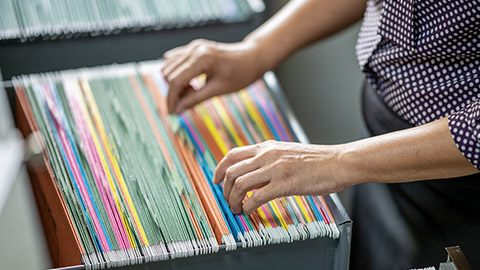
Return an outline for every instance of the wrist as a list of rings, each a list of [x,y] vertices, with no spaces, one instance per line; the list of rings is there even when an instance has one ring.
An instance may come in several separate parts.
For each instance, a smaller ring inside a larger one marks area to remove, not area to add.
[[[244,38],[242,42],[248,47],[254,60],[256,66],[261,74],[271,70],[275,69],[280,61],[281,55],[277,46],[273,46],[271,41],[267,38],[256,35],[249,35]]]
[[[367,182],[369,181],[365,174],[365,170],[367,166],[365,166],[364,161],[366,160],[364,154],[360,150],[354,143],[349,143],[337,145],[337,166],[338,176],[341,182],[345,184],[345,186],[351,186]]]

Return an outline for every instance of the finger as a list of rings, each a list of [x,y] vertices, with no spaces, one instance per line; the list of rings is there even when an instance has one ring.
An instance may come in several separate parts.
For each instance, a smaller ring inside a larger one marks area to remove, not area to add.
[[[248,215],[252,214],[254,211],[264,204],[275,198],[279,197],[281,194],[278,189],[280,188],[275,185],[271,183],[263,187],[256,190],[251,197],[246,200],[243,204],[243,212]]]
[[[184,49],[186,49],[184,48],[189,45],[187,45],[185,46],[181,46],[177,47],[174,48],[169,50],[163,54],[163,58],[166,59],[168,59],[174,57]]]
[[[188,61],[184,63],[174,71],[166,78],[169,85],[169,90],[167,95],[167,99],[168,111],[172,113],[177,102],[179,98],[182,94],[184,90],[188,88],[191,79],[205,72],[203,63],[197,62]]]
[[[218,91],[218,89],[222,87],[220,82],[217,80],[211,80],[203,87],[201,89],[187,92],[178,100],[174,108],[174,113],[178,114],[189,108],[190,108],[199,103],[215,95]]]
[[[201,45],[205,45],[205,44],[209,43],[209,41],[202,39],[196,39],[183,46],[181,46],[171,49],[168,51],[164,53],[163,57],[166,59],[174,57],[178,54],[182,52],[183,49],[188,49],[190,52],[197,47]]]
[[[218,184],[224,179],[226,171],[229,167],[238,162],[245,159],[250,158],[256,155],[258,146],[256,145],[250,145],[248,146],[238,147],[230,150],[227,154],[219,163],[215,171],[213,183]]]
[[[227,200],[230,198],[230,193],[235,183],[236,179],[240,177],[256,170],[262,165],[257,163],[259,162],[255,162],[254,158],[249,158],[234,164],[227,169],[225,175],[225,179],[223,188],[224,192],[224,195]]]
[[[180,54],[179,54],[176,56],[171,58],[167,61],[165,61],[165,63],[163,67],[162,68],[162,73],[163,73],[165,77],[167,77],[171,75],[173,71],[175,71],[178,67],[189,59],[190,55],[188,52],[184,52]]]
[[[173,113],[174,112],[175,114],[179,114],[184,110],[179,110],[177,109],[178,105],[182,100],[185,96],[187,96],[196,91],[191,85],[187,85],[187,86],[180,94],[178,98],[177,103],[174,107]]]
[[[236,179],[229,196],[228,202],[234,214],[239,214],[242,210],[242,202],[247,192],[257,188],[260,188],[265,186],[270,182],[270,178],[263,172],[259,170],[255,170],[239,177]]]
[[[169,75],[178,68],[181,64],[185,62],[192,56],[195,49],[199,46],[197,43],[193,43],[186,46],[179,47],[178,49],[171,53],[169,55],[163,66],[162,71],[165,77]]]
[[[183,91],[179,97],[180,100],[186,96],[187,95],[188,95],[193,92],[196,91],[191,85],[188,85],[184,91]],[[178,105],[178,102],[177,103]]]

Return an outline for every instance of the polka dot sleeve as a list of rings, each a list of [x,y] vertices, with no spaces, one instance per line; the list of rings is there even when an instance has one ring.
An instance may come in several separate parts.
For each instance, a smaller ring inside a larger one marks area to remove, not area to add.
[[[478,169],[480,169],[480,100],[476,100],[461,110],[450,115],[448,119],[449,128],[456,145],[463,155]]]

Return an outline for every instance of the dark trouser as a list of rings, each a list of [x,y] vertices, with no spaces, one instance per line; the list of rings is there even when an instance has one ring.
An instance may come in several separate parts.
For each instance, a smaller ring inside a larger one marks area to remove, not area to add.
[[[397,184],[387,184],[369,183],[356,186],[353,190],[352,210],[353,230],[351,261],[351,269],[406,269],[431,266],[438,267],[439,263],[446,260],[446,253],[444,248],[448,246],[459,245],[462,249],[473,269],[480,269],[480,176],[476,174],[471,176],[452,179],[434,180]],[[400,118],[388,108],[371,87],[365,85],[363,93],[363,111],[366,124],[372,136],[378,135],[410,127],[410,125]]]

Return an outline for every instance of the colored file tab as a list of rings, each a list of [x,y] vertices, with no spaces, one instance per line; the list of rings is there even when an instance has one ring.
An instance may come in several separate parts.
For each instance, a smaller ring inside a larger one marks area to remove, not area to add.
[[[73,225],[83,252],[82,261],[90,268],[113,267],[217,252],[221,247],[227,250],[323,237],[337,238],[339,234],[334,218],[323,197],[307,197],[295,196],[276,199],[263,205],[250,215],[232,213],[223,195],[223,185],[213,185],[212,178],[218,162],[233,148],[272,139],[290,141],[296,137],[273,100],[265,83],[261,80],[238,92],[210,99],[179,115],[168,115],[166,105],[168,86],[160,73],[162,61],[152,61],[15,77],[13,81],[18,93],[27,96],[35,123],[43,136],[47,159]],[[251,196],[255,190],[246,195]]]

